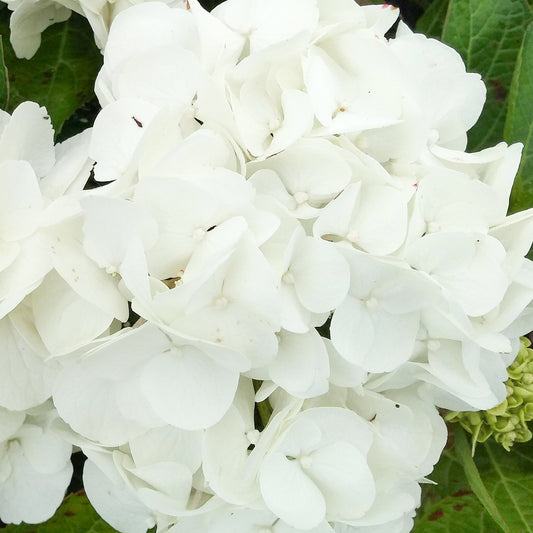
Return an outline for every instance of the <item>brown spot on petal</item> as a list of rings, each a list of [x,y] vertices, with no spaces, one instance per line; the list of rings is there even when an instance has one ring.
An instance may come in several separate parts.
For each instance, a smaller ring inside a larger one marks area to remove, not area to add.
[[[141,122],[133,116],[131,117],[135,123],[138,127],[142,128],[143,126],[142,122]]]

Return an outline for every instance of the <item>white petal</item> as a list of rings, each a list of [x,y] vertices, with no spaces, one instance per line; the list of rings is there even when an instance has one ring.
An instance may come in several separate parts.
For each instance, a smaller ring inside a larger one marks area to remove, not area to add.
[[[24,455],[20,444],[14,440],[7,455],[12,467],[11,476],[0,485],[0,517],[5,522],[19,523],[23,521],[29,523],[38,523],[49,520],[61,503],[72,474],[72,466],[69,461],[59,472],[51,474],[43,474],[34,470]]]
[[[0,189],[1,193],[0,208],[0,238],[7,241],[15,241],[27,237],[37,230],[39,223],[39,218],[44,205],[35,173],[27,161],[5,161],[0,164]]]
[[[359,518],[369,509],[373,502],[376,494],[374,480],[366,459],[362,453],[349,443],[338,442],[314,451],[311,455],[312,463],[308,470],[308,474],[320,489],[326,501],[328,520],[351,520]]]
[[[0,405],[9,409],[22,410],[38,405],[50,397],[53,383],[59,369],[55,362],[44,363],[44,354],[36,352],[31,343],[24,339],[13,325],[10,316],[0,320],[0,341],[1,345],[0,370],[1,381],[0,386]],[[34,329],[34,336],[38,336]]]
[[[40,187],[44,196],[51,199],[55,199],[66,193],[73,193],[80,192],[88,179],[93,165],[93,161],[89,159],[88,152],[91,130],[88,128],[81,133],[70,138],[55,146],[56,156],[56,161],[54,167],[45,177],[40,180]]]
[[[124,98],[107,106],[100,112],[95,120],[89,150],[90,157],[96,161],[95,171],[95,179],[102,181],[109,181],[116,180],[127,171],[135,160],[137,147],[150,121],[157,111],[155,106],[141,100],[129,99]]]
[[[17,57],[29,59],[35,54],[39,47],[41,42],[41,33],[50,25],[57,22],[62,22],[68,19],[71,14],[71,10],[52,0],[33,3],[35,2],[20,2],[11,16],[10,25],[11,33],[10,40]]]
[[[329,365],[327,353],[323,340],[313,328],[307,333],[299,335],[285,332],[280,335],[280,340],[277,358],[269,366],[269,373],[273,381],[294,396],[304,398],[316,396],[323,394],[328,390]]]
[[[31,302],[35,319],[35,324],[44,343],[49,351],[53,354],[64,353],[76,349],[92,340],[104,332],[110,325],[114,317],[81,297],[54,271],[47,275],[39,287],[32,293]]]
[[[83,476],[84,488],[91,503],[98,513],[113,527],[121,531],[131,533],[144,533],[155,524],[152,511],[142,504],[131,488],[124,483],[114,484],[90,459],[85,462]]]
[[[376,334],[371,315],[364,303],[358,299],[348,296],[345,300],[335,311],[332,318],[330,329],[333,345],[346,360],[357,365],[362,365],[367,354],[375,341]]]
[[[72,445],[45,428],[39,435],[30,435],[25,437],[23,433],[19,436],[21,445],[26,458],[33,468],[38,472],[44,474],[53,474],[62,471],[70,461],[70,457],[72,452]]]
[[[168,423],[184,429],[192,430],[206,428],[216,423],[224,414],[231,404],[237,388],[239,373],[220,366],[203,352],[191,346],[184,346],[154,357],[145,369],[142,380],[143,392],[159,416]]]
[[[306,308],[315,313],[328,312],[334,309],[345,297],[348,291],[350,280],[350,274],[348,264],[344,258],[331,244],[319,239],[307,237],[296,248],[290,270],[295,279],[295,289],[299,299]]]
[[[326,513],[326,503],[319,489],[302,470],[297,461],[291,461],[281,453],[273,452],[266,458],[261,469],[259,480],[262,494],[268,508],[285,522],[293,527],[306,530],[317,526],[324,520]]]
[[[55,161],[55,157],[53,141],[53,131],[50,118],[45,108],[33,102],[23,102],[14,110],[10,122],[4,129],[0,137],[0,161],[13,160],[24,160],[29,162],[36,174],[40,178],[47,174],[51,169]]]

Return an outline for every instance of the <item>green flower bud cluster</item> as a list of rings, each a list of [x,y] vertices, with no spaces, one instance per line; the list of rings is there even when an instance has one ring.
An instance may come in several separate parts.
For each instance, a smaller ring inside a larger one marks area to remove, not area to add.
[[[450,412],[444,417],[447,421],[460,423],[463,428],[473,435],[472,439],[473,451],[477,442],[484,442],[491,436],[509,452],[515,442],[527,442],[533,437],[527,426],[527,422],[533,419],[533,349],[528,348],[531,344],[528,338],[521,338],[521,347],[515,360],[507,369],[509,377],[506,383],[507,397],[500,405],[486,411],[472,412]]]

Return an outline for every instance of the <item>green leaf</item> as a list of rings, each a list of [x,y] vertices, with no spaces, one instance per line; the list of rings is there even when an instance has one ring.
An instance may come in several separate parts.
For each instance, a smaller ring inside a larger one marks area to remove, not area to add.
[[[26,100],[34,101],[46,107],[51,117],[57,134],[61,130],[63,124],[75,110],[93,97],[94,81],[102,62],[102,56],[94,44],[92,31],[86,19],[74,13],[67,22],[50,26],[42,35],[42,43],[35,56],[30,60],[20,59],[16,57],[8,39],[9,34],[8,11],[3,9],[0,24],[0,33],[3,38],[5,64],[8,70],[10,91],[7,110],[11,112],[18,104]]]
[[[531,503],[533,495],[533,442],[515,445],[511,452],[506,452],[503,447],[491,439],[485,443],[477,445],[474,460],[471,456],[471,447],[464,431],[456,425],[454,448],[444,453],[430,478],[438,485],[429,485],[424,488],[423,506],[418,514],[413,533],[498,533],[503,530],[513,533],[533,533],[533,507]],[[498,523],[493,520],[491,514],[497,517]]]
[[[473,491],[485,509],[491,517],[501,528],[506,533],[512,533],[505,520],[500,513],[495,500],[489,492],[472,457],[472,449],[467,440],[464,430],[457,427],[455,430],[455,439],[457,455],[462,463],[466,476]]]
[[[417,519],[412,533],[499,533],[499,528],[488,516],[483,507],[475,495],[470,491],[463,492],[459,491],[451,495],[444,497],[442,500],[434,502],[429,506],[425,508],[425,513]]]
[[[481,118],[469,133],[469,150],[479,150],[495,144],[502,140],[507,108],[507,95],[510,89],[514,70],[523,35],[531,19],[531,12],[526,0],[450,0],[450,5],[443,33],[444,42],[455,48],[462,56],[468,71],[481,73],[487,86],[487,100]]]
[[[465,475],[462,463],[458,458],[455,448],[444,452],[430,477],[435,484],[428,484],[423,487],[422,509],[418,510],[413,533],[496,533],[500,531],[485,511],[482,504],[471,489]]]
[[[442,38],[443,31],[449,5],[449,0],[436,0],[431,3],[417,22],[416,27],[416,31],[431,37]]]
[[[79,492],[68,496],[52,518],[45,523],[36,525],[30,524],[10,525],[1,531],[3,533],[116,533],[116,530],[103,521],[92,507],[84,492]]]
[[[509,212],[515,212],[533,206],[533,93],[533,26],[530,26],[525,34],[517,62],[509,99],[509,108],[505,128],[505,140],[510,143],[519,141],[525,143],[520,167],[512,189]]]
[[[477,444],[475,462],[486,490],[497,505],[500,514],[512,533],[533,533],[533,508],[531,504],[533,497],[533,441],[523,444],[516,444],[510,452],[505,451],[502,446],[491,440],[484,444]]]
[[[423,486],[424,493],[423,506],[428,502],[439,500],[447,496],[457,493],[464,494],[469,493],[473,493],[467,480],[461,463],[457,457],[455,449],[444,451],[432,474],[429,477],[433,483]]]

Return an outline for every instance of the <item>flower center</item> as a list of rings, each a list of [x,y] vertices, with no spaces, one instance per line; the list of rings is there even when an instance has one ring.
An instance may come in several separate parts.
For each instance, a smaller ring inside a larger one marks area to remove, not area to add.
[[[299,458],[299,462],[302,467],[302,468],[307,469],[311,467],[313,463],[313,461],[312,457],[308,455],[304,455]]]
[[[294,284],[295,280],[293,274],[289,271],[287,271],[282,277],[282,281],[287,284]]]
[[[273,118],[271,118],[268,123],[268,127],[269,131],[273,133],[274,132],[280,128],[281,124],[281,122],[279,118],[275,117]]]
[[[251,430],[247,431],[245,435],[250,444],[256,445],[259,439],[260,433],[257,429],[253,429],[255,430]]]
[[[441,230],[441,225],[433,221],[432,222],[428,222],[427,225],[426,230],[427,228],[427,233],[433,233],[437,232]]]
[[[204,229],[199,227],[200,228],[197,228],[193,231],[192,236],[194,240],[199,241],[203,238],[206,232]]]
[[[357,242],[358,238],[359,237],[357,232],[353,230],[347,234],[347,240],[353,243]]]
[[[299,192],[294,193],[293,197],[295,201],[298,205],[300,205],[308,201],[309,197],[308,193],[301,191],[297,191]]]
[[[228,300],[222,295],[221,295],[215,299],[214,302],[214,306],[218,309],[222,309],[226,307],[228,303]]]
[[[373,296],[370,296],[365,302],[366,307],[370,310],[374,310],[378,307],[379,303],[377,299]]]
[[[427,347],[429,351],[435,351],[439,349],[441,345],[439,340],[434,339],[429,339],[427,342]]]

